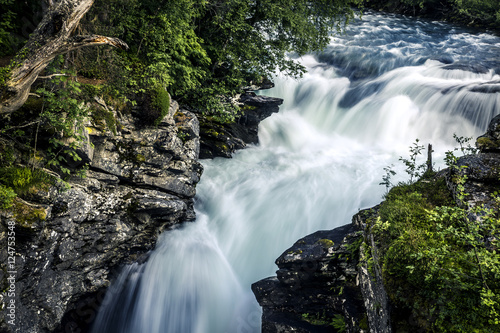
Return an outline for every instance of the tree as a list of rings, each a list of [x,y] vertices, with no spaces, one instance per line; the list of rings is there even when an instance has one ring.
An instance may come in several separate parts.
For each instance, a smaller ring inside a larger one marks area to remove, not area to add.
[[[490,24],[498,29],[498,23],[500,23],[500,2],[497,0],[454,0],[456,6],[459,12],[471,21],[467,22],[471,24],[476,21],[479,22],[483,22],[487,24]]]
[[[257,79],[261,76],[266,76],[278,69],[292,75],[300,75],[304,69],[288,54],[293,53],[299,56],[309,52],[320,50],[328,45],[329,39],[333,30],[338,30],[355,15],[350,6],[358,2],[354,0],[217,0],[207,2],[206,9],[197,26],[197,34],[205,43],[205,48],[212,61],[210,72],[214,81],[224,80],[226,84],[232,87],[250,79]]]
[[[319,50],[328,44],[332,30],[338,29],[354,16],[351,5],[359,0],[192,0],[107,0],[60,0],[54,2],[46,0],[48,7],[44,18],[24,48],[19,52],[6,77],[0,79],[1,98],[0,113],[9,113],[20,107],[28,96],[30,86],[45,67],[55,56],[81,47],[99,44],[108,44],[121,48],[128,48],[122,40],[132,46],[130,52],[106,51],[113,60],[116,70],[114,74],[103,70],[99,73],[99,68],[110,68],[109,63],[96,51],[79,49],[80,56],[75,69],[91,76],[97,74],[109,84],[114,83],[107,75],[116,75],[116,86],[113,90],[133,99],[153,85],[165,88],[179,101],[203,109],[217,108],[222,96],[234,95],[251,82],[256,83],[278,70],[297,76],[301,75],[304,69],[290,54],[302,55],[308,52]],[[73,35],[77,25],[81,35]],[[110,34],[121,39],[103,37]],[[89,12],[79,25],[80,20],[87,11]],[[84,68],[93,67],[90,71]]]
[[[45,0],[44,18],[30,37],[27,43],[16,56],[9,66],[8,71],[3,73],[0,82],[0,114],[10,114],[22,106],[28,97],[31,86],[48,64],[57,56],[82,47],[105,44],[124,49],[128,48],[127,44],[118,39],[99,35],[72,35],[84,14],[89,10],[94,1],[90,0]]]

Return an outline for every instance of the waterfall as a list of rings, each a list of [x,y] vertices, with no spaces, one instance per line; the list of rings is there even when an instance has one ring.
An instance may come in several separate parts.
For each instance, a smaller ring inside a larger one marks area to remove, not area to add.
[[[302,79],[292,79],[276,74],[276,87],[262,94],[284,98],[285,102],[279,113],[264,121],[259,130],[260,144],[238,152],[229,160],[219,158],[203,161],[205,172],[198,186],[196,202],[197,221],[162,235],[147,264],[127,267],[109,291],[94,326],[94,332],[243,333],[260,331],[260,309],[250,290],[250,284],[275,273],[274,260],[298,239],[319,229],[330,229],[349,223],[352,215],[359,210],[379,203],[386,189],[380,185],[385,167],[392,164],[397,172],[393,183],[407,178],[398,157],[408,157],[408,147],[418,138],[422,144],[433,143],[436,168],[444,167],[439,159],[455,146],[453,134],[474,138],[483,133],[490,119],[500,111],[500,38],[484,33],[477,33],[445,24],[389,15],[365,14],[362,19],[352,23],[343,35],[333,37],[325,52],[305,56],[298,59],[308,70]]]

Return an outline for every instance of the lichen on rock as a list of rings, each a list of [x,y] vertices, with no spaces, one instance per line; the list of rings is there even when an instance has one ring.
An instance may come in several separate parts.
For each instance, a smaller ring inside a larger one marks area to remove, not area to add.
[[[177,102],[172,101],[169,111],[158,121],[157,126],[146,126],[132,114],[116,114],[121,125],[111,132],[106,126],[90,126],[92,131],[85,131],[93,150],[87,157],[90,168],[85,178],[73,176],[67,180],[68,188],[56,190],[54,183],[46,189],[29,192],[25,197],[26,201],[15,200],[12,209],[0,211],[0,235],[5,236],[12,220],[16,225],[16,292],[15,299],[17,320],[15,327],[6,324],[5,312],[0,312],[0,332],[12,332],[14,328],[24,332],[46,332],[65,331],[77,328],[84,331],[91,323],[104,297],[104,293],[123,265],[146,260],[148,254],[155,246],[159,233],[194,218],[193,201],[196,185],[202,173],[202,165],[198,162],[199,146],[199,127],[196,117],[185,109],[180,111]],[[5,251],[0,254],[1,265],[0,280],[3,285],[7,276]],[[181,123],[174,121],[175,112],[182,112],[187,120]],[[181,129],[190,134],[186,140],[179,139],[177,134]],[[4,308],[10,300],[4,290],[1,301]],[[101,99],[96,107],[102,107],[107,112],[112,112]]]

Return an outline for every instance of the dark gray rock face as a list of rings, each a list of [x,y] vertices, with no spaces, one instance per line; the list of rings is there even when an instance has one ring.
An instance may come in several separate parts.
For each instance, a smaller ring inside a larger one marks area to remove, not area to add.
[[[0,280],[3,286],[11,271],[15,271],[15,295],[10,297],[2,286],[1,300],[3,309],[13,301],[15,305],[15,326],[8,323],[7,311],[0,311],[0,332],[82,332],[92,322],[103,299],[107,287],[123,265],[146,260],[148,251],[154,248],[159,233],[180,223],[194,219],[193,200],[196,185],[202,173],[202,167],[197,160],[199,152],[199,125],[195,116],[188,111],[180,110],[177,103],[173,101],[170,111],[157,128],[145,127],[133,116],[116,116],[121,125],[116,135],[91,125],[87,127],[89,146],[78,153],[90,162],[90,168],[85,179],[74,177],[68,181],[67,188],[51,189],[45,196],[26,204],[37,207],[46,214],[46,218],[29,223],[17,221],[14,215],[1,212],[0,239],[7,239],[8,225],[15,225],[16,240],[15,247],[15,269],[6,267],[8,253],[0,250]]]
[[[482,152],[500,152],[500,115],[493,118],[489,125],[487,132],[483,135],[478,138],[476,142],[476,146]]]
[[[254,93],[247,93],[240,96],[239,101],[242,105],[241,108],[241,114],[233,123],[227,124],[222,124],[210,119],[209,117],[199,116],[201,125],[200,127],[201,145],[200,158],[205,158],[224,157],[229,158],[236,150],[244,148],[248,144],[258,144],[258,127],[260,122],[266,118],[279,111],[279,106],[283,103],[283,99],[262,96],[258,96]]]
[[[366,316],[370,332],[391,333],[392,331],[390,310],[391,310],[389,299],[384,287],[381,264],[377,242],[371,230],[367,225],[367,220],[377,217],[379,206],[373,208],[361,211],[353,217],[352,224],[359,230],[363,230],[363,235],[364,241],[361,245],[358,252],[359,256],[359,264],[357,268],[359,285],[366,311]]]
[[[481,216],[473,212],[473,208],[483,205],[489,208],[498,209],[497,205],[492,198],[500,187],[500,115],[496,115],[490,123],[486,133],[479,137],[475,143],[480,153],[460,157],[457,162],[457,168],[450,168],[447,180],[448,186],[456,196],[457,188],[456,180],[462,177],[466,177],[466,182],[463,184],[465,193],[464,202],[456,201],[460,205],[465,205],[469,208],[471,213],[470,217],[477,220],[481,220]]]
[[[278,266],[277,277],[267,278],[252,285],[252,289],[259,303],[263,308],[262,333],[279,332],[336,332],[343,327],[348,332],[361,332],[366,325],[365,308],[360,290],[358,286],[357,257],[352,255],[353,250],[362,240],[362,233],[356,231],[354,225],[348,225],[328,231],[319,231],[301,239],[279,257],[276,262]]]

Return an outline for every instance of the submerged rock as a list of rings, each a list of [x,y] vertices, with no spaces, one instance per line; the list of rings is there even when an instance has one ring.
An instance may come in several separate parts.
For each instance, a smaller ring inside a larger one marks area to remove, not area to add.
[[[454,62],[454,63],[443,66],[442,68],[446,70],[456,70],[467,71],[471,72],[475,74],[485,74],[489,73],[489,69],[485,66],[484,65],[479,63],[459,62]]]

